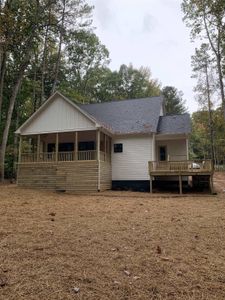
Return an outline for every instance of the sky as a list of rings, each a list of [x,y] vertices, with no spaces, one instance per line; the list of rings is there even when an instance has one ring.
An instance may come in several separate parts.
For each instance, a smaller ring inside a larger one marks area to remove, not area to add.
[[[174,86],[183,92],[189,112],[192,112],[198,109],[197,103],[194,98],[193,88],[195,84],[195,80],[191,78],[191,55],[194,55],[195,46],[190,40],[189,30],[182,21],[181,0],[88,0],[89,4],[96,6],[93,13],[93,24],[96,28],[95,32],[105,46],[109,49],[111,61],[110,66],[112,70],[118,69],[121,64],[127,64],[132,63],[134,67],[138,68],[142,66],[151,68],[152,77],[158,79],[162,86]]]

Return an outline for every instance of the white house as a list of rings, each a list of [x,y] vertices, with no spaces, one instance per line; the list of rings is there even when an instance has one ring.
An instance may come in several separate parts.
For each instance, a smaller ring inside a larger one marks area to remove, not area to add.
[[[163,97],[155,97],[140,99],[113,101],[95,104],[77,104],[56,91],[16,132],[20,137],[20,145],[18,166],[17,183],[21,186],[61,190],[92,191],[99,191],[107,189],[124,187],[129,188],[144,189],[149,188],[149,161],[161,162],[172,161],[188,161],[188,140],[190,132],[190,118],[188,114],[176,115],[165,115]]]

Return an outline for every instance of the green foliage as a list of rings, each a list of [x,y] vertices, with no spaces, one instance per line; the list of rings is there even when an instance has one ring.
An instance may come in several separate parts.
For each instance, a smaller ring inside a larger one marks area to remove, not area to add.
[[[220,93],[220,101],[223,107],[224,119],[225,121],[225,89],[224,85],[225,69],[224,65],[225,61],[225,0],[183,0],[182,4],[182,8],[184,15],[184,21],[186,22],[187,26],[191,28],[191,36],[193,40],[198,39],[209,45],[207,52],[210,57],[210,60],[214,62],[214,66],[216,67],[216,74],[218,79],[218,84],[217,88]]]
[[[195,158],[199,158],[204,159],[211,158],[211,154],[210,133],[208,119],[208,111],[201,110],[203,111],[198,111],[192,114],[192,133],[190,142],[191,146],[191,156]],[[225,124],[223,120],[223,116],[222,109],[218,108],[212,112],[212,115],[214,127],[214,138],[215,154],[216,162],[225,161],[225,138],[224,134],[225,130]]]
[[[185,101],[183,98],[183,94],[180,90],[179,92],[175,87],[169,86],[167,86],[162,89],[162,94],[164,98],[165,104],[165,110],[167,114],[181,114],[186,112],[187,110],[185,106]]]
[[[92,80],[92,84],[94,84],[94,88],[89,89],[94,91],[93,99],[91,96],[92,101],[100,102],[109,101],[115,99],[124,99],[141,98],[153,96],[156,96],[160,94],[160,84],[155,80],[151,78],[151,73],[149,68],[142,67],[138,69],[134,68],[131,64],[129,66],[125,65],[121,65],[118,71],[112,71],[107,68],[103,68],[97,71],[95,83]]]

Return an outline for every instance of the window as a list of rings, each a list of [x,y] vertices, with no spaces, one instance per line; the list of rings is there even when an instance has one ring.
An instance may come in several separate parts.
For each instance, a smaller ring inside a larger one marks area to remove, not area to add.
[[[59,143],[58,147],[58,151],[61,152],[70,152],[74,151],[74,143]],[[47,151],[51,153],[51,152],[55,152],[56,149],[54,148],[56,148],[55,143],[49,143],[47,147],[48,150]]]
[[[80,151],[88,151],[95,150],[95,142],[93,141],[89,141],[85,142],[79,142],[78,149]]]
[[[119,153],[123,152],[123,144],[121,143],[117,143],[119,144],[114,144],[114,153]]]
[[[162,161],[166,161],[167,151],[166,150],[166,146],[160,146],[159,149],[159,160]]]
[[[47,151],[50,153],[51,152],[55,152],[55,143],[49,143],[47,147]]]
[[[74,143],[59,143],[59,152],[70,152],[74,151]]]

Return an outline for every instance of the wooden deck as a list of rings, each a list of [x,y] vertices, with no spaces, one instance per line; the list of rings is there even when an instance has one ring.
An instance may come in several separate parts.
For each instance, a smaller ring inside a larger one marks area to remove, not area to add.
[[[152,194],[152,184],[153,178],[157,176],[158,177],[162,176],[163,177],[170,177],[175,176],[179,178],[179,190],[181,195],[182,193],[182,180],[184,176],[209,176],[211,193],[212,191],[213,193],[213,172],[214,172],[212,160],[187,160],[183,161],[150,161],[149,164],[150,187],[150,191]]]

